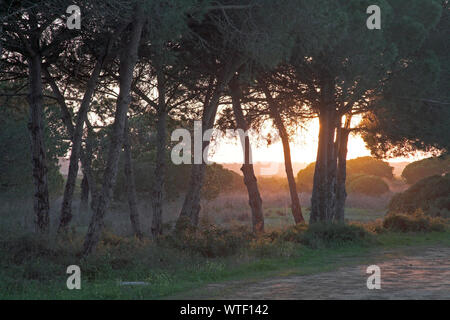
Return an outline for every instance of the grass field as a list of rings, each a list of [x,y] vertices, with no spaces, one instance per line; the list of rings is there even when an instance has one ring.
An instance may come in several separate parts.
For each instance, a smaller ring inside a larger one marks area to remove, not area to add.
[[[132,259],[130,252],[126,253],[125,246],[104,248],[88,261],[79,262],[75,255],[75,251],[62,253],[48,249],[47,254],[38,252],[47,247],[33,248],[26,252],[3,247],[9,242],[2,241],[0,281],[0,299],[158,299],[175,295],[183,297],[183,292],[197,288],[208,283],[244,279],[256,279],[270,276],[314,273],[334,270],[339,267],[351,264],[369,262],[372,253],[403,246],[420,246],[441,245],[450,246],[450,231],[425,234],[385,234],[376,238],[376,243],[369,245],[346,245],[335,248],[323,248],[313,249],[300,245],[267,247],[264,255],[256,249],[247,249],[229,257],[207,258],[188,254],[166,248],[159,248],[150,244],[135,246],[132,252]],[[81,268],[82,290],[67,290],[66,285],[66,267],[71,264],[79,264]],[[145,281],[149,285],[135,286],[121,286],[119,281]]]
[[[223,197],[204,205],[201,220],[202,230],[201,237],[189,236],[179,239],[170,233],[158,243],[147,240],[141,242],[131,237],[126,203],[115,203],[108,214],[105,233],[96,253],[85,260],[80,260],[79,255],[90,214],[81,212],[77,213],[72,224],[71,232],[65,239],[39,238],[32,233],[33,220],[29,203],[3,202],[0,213],[2,220],[0,242],[0,299],[160,299],[174,296],[179,297],[208,283],[244,279],[254,279],[279,275],[314,273],[333,270],[344,265],[369,261],[372,254],[390,248],[439,245],[450,246],[450,233],[448,226],[443,232],[395,233],[387,231],[375,234],[370,232],[362,238],[354,231],[343,229],[344,238],[331,239],[328,243],[315,242],[315,238],[304,238],[306,227],[293,228],[293,221],[285,198],[274,196],[265,201],[265,213],[266,235],[254,238],[249,231],[250,221],[249,210],[245,197]],[[346,209],[346,220],[361,223],[368,231],[376,224],[372,221],[384,217],[384,199],[353,199],[349,204],[359,202],[360,207],[350,207]],[[66,270],[69,265],[79,265],[81,269],[82,290],[68,290],[66,286],[67,277]],[[166,223],[173,221],[178,211],[178,202],[167,205]],[[150,226],[149,203],[140,204],[143,225]],[[57,222],[58,198],[53,203],[52,218],[53,224]],[[144,281],[146,285],[130,286],[120,284],[124,281]],[[309,216],[309,209],[305,206],[303,210],[306,220]],[[304,196],[303,203],[309,200]]]

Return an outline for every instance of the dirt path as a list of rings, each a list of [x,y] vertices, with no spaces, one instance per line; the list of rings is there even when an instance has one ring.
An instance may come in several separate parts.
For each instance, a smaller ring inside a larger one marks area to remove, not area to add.
[[[251,299],[395,299],[450,299],[450,247],[434,247],[430,248],[421,248],[419,252],[386,260],[386,251],[380,257],[380,262],[374,262],[381,268],[381,290],[368,290],[366,284],[368,276],[366,272],[367,265],[343,267],[335,271],[308,275],[271,278],[256,282],[240,281],[208,285],[191,298],[202,299],[236,299],[240,300]],[[388,256],[399,256],[392,252],[387,252]],[[377,261],[376,257],[370,261]]]

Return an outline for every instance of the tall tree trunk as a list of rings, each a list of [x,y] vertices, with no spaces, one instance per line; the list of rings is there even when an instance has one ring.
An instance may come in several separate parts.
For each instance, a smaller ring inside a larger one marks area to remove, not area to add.
[[[261,198],[252,162],[250,160],[251,148],[248,133],[248,125],[243,114],[241,103],[241,90],[236,79],[234,79],[230,82],[229,86],[231,93],[233,110],[236,120],[236,127],[243,131],[240,137],[242,143],[244,156],[244,162],[241,168],[244,178],[244,182],[247,188],[249,199],[249,203],[252,213],[252,220],[253,232],[258,233],[264,232],[264,218]]]
[[[44,68],[44,73],[48,82],[57,101],[60,106],[61,112],[61,118],[66,127],[69,134],[71,140],[73,140],[75,129],[72,121],[72,117],[64,97],[58,87],[54,79],[50,74],[47,68]],[[89,132],[92,130],[88,128],[88,132],[86,140],[86,145],[85,149],[81,148],[80,153],[80,160],[82,164],[82,168],[84,176],[86,179],[89,186],[89,191],[91,195],[91,204],[95,202],[96,196],[96,186],[94,178],[92,174],[91,165],[92,143]],[[85,121],[88,126],[89,127],[89,121],[86,117]],[[92,208],[94,207],[92,204]]]
[[[130,94],[131,85],[133,78],[133,73],[138,57],[138,48],[144,23],[143,10],[142,5],[137,4],[137,11],[135,19],[132,25],[132,29],[130,34],[130,38],[121,55],[119,72],[120,76],[119,85],[119,93],[110,145],[105,172],[104,172],[102,188],[98,196],[97,204],[88,229],[83,248],[83,256],[88,255],[94,251],[99,241],[104,224],[104,216],[109,203],[112,190],[116,177],[119,158],[120,153],[123,143],[124,126],[129,105],[131,99]]]
[[[92,129],[90,123],[88,119],[86,119],[87,131],[85,142],[85,148],[81,150],[80,158],[82,166],[82,170],[84,175],[87,179],[88,184],[89,188],[89,192],[91,196],[91,204],[90,206],[93,211],[95,207],[95,202],[97,198],[98,192],[96,182],[92,172],[92,162],[93,144]]]
[[[290,193],[291,201],[291,208],[295,223],[297,224],[304,223],[304,219],[302,213],[301,207],[297,191],[297,188],[293,171],[291,159],[291,155],[288,136],[284,125],[281,121],[281,118],[277,121],[281,124],[277,125],[281,138],[283,146],[285,165],[285,169],[288,181]]]
[[[157,116],[157,147],[156,162],[154,174],[155,180],[154,180],[152,201],[153,211],[153,216],[151,229],[152,235],[155,238],[162,235],[162,213],[163,215],[162,209],[164,193],[164,186],[166,167],[166,156],[167,120],[167,114],[165,106],[165,96],[163,88],[159,88],[159,108]],[[162,85],[161,79],[158,79],[158,83]]]
[[[300,203],[297,191],[297,188],[293,171],[291,159],[291,155],[289,143],[289,138],[285,127],[276,104],[272,97],[270,92],[267,87],[263,82],[262,85],[269,107],[271,115],[274,121],[280,135],[282,142],[284,155],[285,169],[288,181],[289,188],[291,200],[291,209],[294,220],[296,224],[303,223],[305,221],[303,217]]]
[[[79,209],[79,213],[87,213],[88,211],[89,205],[88,207],[89,201],[89,183],[86,174],[83,174],[83,177],[81,183],[80,205]]]
[[[133,166],[132,167],[131,145],[129,135],[129,128],[128,121],[127,118],[125,123],[124,138],[124,170],[126,181],[127,191],[127,195],[130,212],[130,219],[134,235],[139,239],[142,239],[143,235],[141,229],[138,209],[137,204],[137,199]]]
[[[319,134],[318,151],[315,169],[313,189],[311,200],[311,210],[310,223],[321,222],[330,222],[334,220],[336,211],[336,186],[337,156],[335,138],[336,131],[338,124],[338,115],[336,111],[335,92],[335,84],[333,79],[325,73],[321,75],[321,105],[319,111],[319,117],[320,127]]]
[[[189,188],[185,196],[182,209],[179,217],[177,221],[177,226],[182,227],[187,223],[194,228],[198,226],[199,214],[201,208],[200,201],[201,192],[202,184],[204,179],[205,171],[205,164],[193,164],[191,169],[191,173],[189,185]]]
[[[329,165],[332,163],[328,160],[331,158],[329,145],[333,142],[334,132],[331,123],[333,122],[331,108],[323,108],[319,115],[320,128],[319,133],[318,152],[315,167],[313,185],[313,190],[311,200],[311,208],[310,223],[321,222],[328,222],[331,215],[332,206],[331,197],[332,180],[330,182],[330,170]]]
[[[42,63],[40,55],[35,53],[28,59],[29,71],[29,86],[30,90],[28,99],[30,110],[30,121],[28,125],[31,140],[32,170],[34,185],[34,208],[36,228],[37,232],[42,233],[48,233],[49,229],[49,199],[47,173],[46,152],[44,143],[43,126],[43,97],[42,95],[43,89],[41,73]]]
[[[94,177],[92,172],[93,144],[93,130],[90,124],[89,119],[86,119],[87,131],[85,142],[85,148],[81,150],[80,158],[81,160],[83,173],[86,177],[88,181],[89,187],[89,191],[91,196],[91,200],[90,204],[91,210],[95,210],[96,202],[97,197],[98,199],[98,193],[96,181]]]
[[[339,129],[338,140],[337,139],[338,145],[338,161],[337,176],[337,180],[336,207],[336,215],[335,220],[339,222],[344,222],[345,214],[345,203],[347,195],[345,184],[346,182],[346,162],[347,152],[348,138],[350,130],[351,115],[347,115],[344,127]]]
[[[191,175],[188,192],[186,194],[181,212],[178,221],[178,226],[183,225],[185,220],[193,227],[197,227],[199,218],[199,213],[201,208],[200,201],[202,185],[205,173],[205,163],[202,159],[202,164],[192,164]],[[231,79],[234,74],[244,62],[241,58],[234,57],[229,60],[220,73],[218,80],[210,99],[205,100],[202,118],[202,132],[213,128],[220,97],[224,89]],[[202,143],[202,152],[208,148],[210,142],[209,140]]]
[[[102,66],[102,59],[99,59],[96,64],[89,80],[87,84],[85,93],[79,109],[75,127],[73,132],[72,141],[72,146],[67,181],[65,187],[61,210],[60,221],[58,229],[58,233],[62,232],[66,229],[72,218],[72,208],[73,196],[76,180],[78,173],[78,162],[80,157],[83,129],[85,123],[97,82]]]
[[[328,154],[328,170],[327,174],[328,192],[327,194],[328,198],[328,208],[326,216],[326,221],[329,222],[334,221],[336,214],[337,187],[337,155],[338,155],[336,147],[337,146],[336,139],[336,134],[338,127],[336,121],[336,117],[333,111],[332,117],[330,122],[330,126],[329,130],[330,136],[327,142]]]

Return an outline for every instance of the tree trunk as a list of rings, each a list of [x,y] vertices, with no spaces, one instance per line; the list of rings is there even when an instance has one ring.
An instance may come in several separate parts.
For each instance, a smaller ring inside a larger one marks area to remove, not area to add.
[[[48,170],[46,162],[46,152],[44,143],[43,126],[43,101],[42,92],[43,90],[41,72],[42,63],[39,54],[34,54],[28,59],[29,71],[29,85],[30,91],[29,95],[30,121],[28,125],[30,133],[32,161],[32,170],[34,185],[34,208],[36,228],[37,232],[42,233],[49,233],[49,199],[47,173]]]
[[[333,111],[331,118],[329,130],[330,135],[327,142],[328,154],[328,170],[327,174],[328,192],[328,208],[326,216],[326,221],[330,222],[335,220],[336,212],[337,188],[337,152],[336,148],[337,144],[335,141],[336,137],[335,137],[337,129],[336,118]]]
[[[102,59],[99,59],[96,64],[87,85],[86,89],[79,111],[72,137],[72,146],[67,181],[65,187],[61,210],[60,221],[58,229],[58,233],[62,232],[66,229],[72,218],[72,208],[73,196],[76,180],[78,173],[78,162],[80,158],[81,146],[83,132],[83,128],[85,123],[97,82],[102,66]]]
[[[124,172],[126,180],[127,191],[127,195],[130,212],[130,219],[134,235],[139,239],[142,239],[143,235],[141,229],[138,209],[137,204],[137,199],[134,174],[132,163],[131,151],[131,147],[129,135],[129,131],[128,120],[126,120],[124,134]]]
[[[263,88],[269,107],[271,115],[274,121],[280,135],[282,142],[284,155],[285,165],[285,169],[288,181],[289,188],[291,200],[291,209],[294,220],[296,224],[304,223],[304,220],[298,195],[297,190],[295,179],[293,172],[289,142],[289,138],[285,127],[281,117],[278,109],[266,85],[262,83]]]
[[[319,133],[318,151],[317,156],[314,175],[313,190],[311,200],[311,208],[310,223],[321,222],[327,222],[332,214],[333,205],[332,204],[332,184],[329,166],[332,164],[330,160],[332,156],[330,147],[330,143],[334,143],[334,133],[332,124],[333,122],[331,108],[324,108],[319,115],[320,128]]]
[[[350,124],[351,119],[351,115],[346,117],[346,119],[344,127],[339,129],[338,141],[338,161],[337,176],[337,180],[336,207],[336,215],[335,220],[339,222],[344,222],[345,216],[345,203],[347,195],[345,186],[346,180],[346,165],[347,149]]]
[[[202,164],[192,164],[191,177],[188,190],[186,194],[182,209],[178,221],[178,226],[184,225],[185,221],[195,228],[198,226],[199,214],[201,208],[200,201],[202,184],[205,173],[205,163],[202,159]],[[202,118],[202,132],[213,128],[220,97],[225,87],[229,82],[234,74],[244,62],[241,58],[234,57],[230,59],[219,75],[217,83],[211,96],[211,99],[205,100]],[[209,140],[202,143],[202,152],[208,148],[210,142]]]
[[[91,195],[91,202],[90,206],[92,210],[94,210],[96,201],[98,194],[96,182],[92,173],[92,152],[93,154],[92,145],[93,144],[92,129],[88,119],[86,119],[87,129],[87,134],[85,142],[85,148],[81,150],[80,158],[82,165],[82,169],[84,176],[86,176],[88,182],[90,195]]]
[[[321,105],[319,111],[319,117],[320,127],[319,134],[318,151],[315,169],[313,189],[311,201],[311,210],[310,223],[319,222],[330,222],[334,220],[336,211],[336,186],[337,156],[335,138],[336,131],[338,124],[338,115],[336,111],[335,90],[335,84],[333,78],[324,73],[321,77]]]
[[[89,196],[89,183],[86,174],[83,174],[83,177],[81,183],[81,189],[80,202],[79,213],[83,214],[88,212]]]
[[[193,164],[191,170],[191,175],[189,184],[189,188],[186,194],[181,212],[177,222],[177,226],[184,227],[186,223],[195,228],[198,226],[199,214],[201,207],[200,200],[202,184],[204,179],[205,171],[205,164]]]
[[[152,207],[153,205],[153,216],[151,229],[152,235],[155,238],[162,235],[162,210],[164,191],[164,186],[166,166],[166,146],[167,130],[166,125],[167,114],[165,108],[160,104],[157,117],[157,147],[156,162],[154,174],[155,178],[153,188]]]
[[[201,207],[200,203],[201,191],[206,168],[203,159],[201,164],[193,164],[191,170],[191,174],[188,191],[186,193],[183,205],[178,221],[178,225],[183,225],[187,223],[194,227],[197,227],[199,218],[199,214]],[[202,135],[208,129],[212,128],[212,123],[210,126],[210,118],[214,119],[216,114],[220,96],[222,91],[217,89],[213,96],[212,101],[206,106],[204,108],[202,119]],[[202,141],[202,156],[204,151],[209,145],[209,141]]]
[[[89,191],[91,195],[91,206],[93,210],[94,204],[96,197],[96,186],[95,181],[92,175],[91,164],[92,147],[92,143],[89,136],[90,129],[88,129],[88,133],[86,141],[86,145],[85,149],[81,148],[80,153],[80,160],[82,164],[83,173],[89,187]],[[72,141],[73,139],[75,128],[72,121],[72,117],[64,97],[60,91],[55,81],[46,68],[43,71],[59,105],[61,110],[62,120],[65,125],[70,137]],[[87,117],[85,123],[89,126],[89,122]]]
[[[241,168],[244,178],[244,182],[247,188],[249,199],[249,203],[252,213],[252,220],[253,232],[258,233],[264,232],[264,218],[262,205],[262,201],[258,187],[257,180],[254,171],[253,165],[250,160],[251,148],[248,133],[248,124],[244,117],[241,104],[241,93],[238,82],[234,79],[230,83],[229,87],[231,92],[233,110],[236,120],[236,127],[243,131],[240,137],[242,143],[244,156],[244,162]]]
[[[285,165],[285,169],[288,181],[290,193],[291,201],[291,208],[295,223],[297,224],[304,223],[304,220],[298,195],[297,190],[295,179],[292,166],[290,149],[288,136],[284,126],[281,122],[281,124],[277,126],[279,130],[283,146]]]
[[[144,22],[142,6],[137,4],[137,13],[133,23],[129,41],[126,45],[120,59],[119,76],[119,93],[110,145],[105,172],[104,172],[102,188],[98,196],[97,204],[88,229],[84,244],[83,251],[84,256],[88,255],[94,251],[99,241],[104,224],[104,216],[109,203],[112,190],[116,177],[119,157],[123,142],[124,127],[129,104],[131,99],[130,94],[131,85],[133,78],[133,73],[138,57],[138,49]]]

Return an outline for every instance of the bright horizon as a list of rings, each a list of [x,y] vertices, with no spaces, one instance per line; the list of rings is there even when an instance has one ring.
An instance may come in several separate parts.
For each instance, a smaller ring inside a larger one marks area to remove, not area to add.
[[[316,161],[319,129],[319,119],[311,119],[311,120],[304,124],[304,128],[298,129],[295,137],[290,143],[292,162],[309,163]],[[241,144],[237,138],[225,138],[212,146],[212,152],[210,152],[210,161],[218,163],[243,163],[243,157]],[[264,141],[260,141],[253,135],[250,136],[253,158],[253,163],[262,162],[271,162],[284,163],[283,147],[280,138],[269,145]],[[366,148],[365,143],[360,135],[350,134],[348,144],[348,150],[347,159],[352,159],[371,155],[370,151]],[[418,153],[409,157],[399,157],[387,159],[388,162],[410,162],[419,160],[431,156],[424,153]],[[265,134],[276,129],[268,125],[263,134]],[[360,118],[354,117],[354,121],[352,121],[352,127],[358,124]]]

